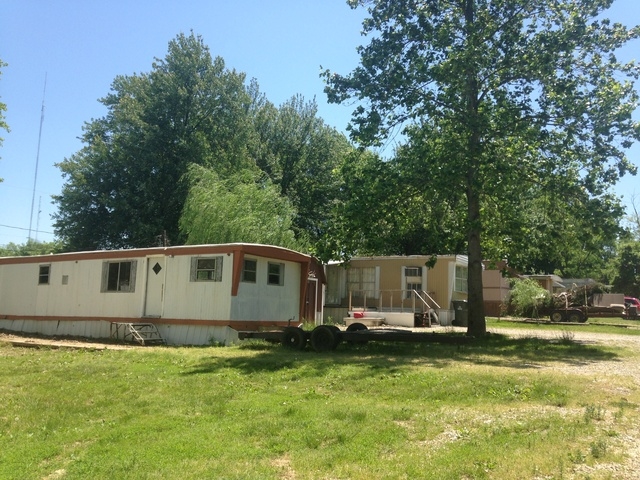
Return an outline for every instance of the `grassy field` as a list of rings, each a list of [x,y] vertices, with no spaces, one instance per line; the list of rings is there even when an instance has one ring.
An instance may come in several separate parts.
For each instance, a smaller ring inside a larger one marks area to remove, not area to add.
[[[542,318],[539,322],[529,319],[501,319],[488,317],[487,322],[487,328],[505,328],[536,329],[552,331],[567,331],[580,332],[607,333],[631,335],[640,335],[640,320],[630,320],[617,317],[613,318],[589,318],[587,322],[583,323],[572,324],[568,323],[560,325],[556,324],[550,324],[548,318]]]
[[[637,426],[640,395],[633,380],[623,375],[596,382],[593,376],[563,373],[550,367],[636,359],[636,352],[608,347],[578,344],[559,334],[555,341],[530,338],[508,339],[499,335],[465,347],[442,345],[371,344],[357,347],[342,345],[334,352],[293,351],[257,341],[233,347],[181,348],[158,347],[121,350],[30,349],[0,344],[0,479],[397,479],[517,479],[620,478],[590,469],[595,465],[624,462],[626,453],[625,435]]]

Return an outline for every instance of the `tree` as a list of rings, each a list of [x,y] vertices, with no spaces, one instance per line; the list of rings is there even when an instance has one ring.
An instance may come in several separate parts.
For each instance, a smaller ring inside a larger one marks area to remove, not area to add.
[[[180,224],[188,244],[217,243],[230,243],[237,242],[270,244],[298,250],[304,249],[302,243],[297,240],[292,229],[295,211],[288,200],[279,194],[279,189],[268,180],[248,170],[224,179],[220,178],[214,171],[194,164],[187,175],[190,187]]]
[[[6,113],[7,105],[2,102],[0,102],[0,129],[4,129],[5,131],[9,132],[9,128],[5,120],[4,113],[5,111]],[[0,58],[0,77],[2,73],[1,69],[3,69],[1,68],[7,66],[6,62],[5,64]],[[1,136],[0,139],[0,148],[2,145],[4,140]],[[0,182],[4,181],[2,180],[4,179],[0,178]]]
[[[558,193],[538,187],[523,188],[514,205],[509,208],[494,208],[494,220],[487,225],[484,246],[485,255],[492,259],[500,256],[508,260],[509,266],[523,273],[554,273],[563,277],[590,277],[602,279],[615,254],[618,239],[624,232],[620,225],[625,210],[619,200],[612,195],[603,195],[599,197],[591,197],[583,190],[576,188],[569,193]]]
[[[9,256],[29,256],[53,254],[62,252],[62,246],[59,241],[49,242],[41,242],[30,240],[23,244],[16,244],[12,242],[0,248],[0,257]]]
[[[616,274],[613,280],[613,291],[636,297],[640,297],[640,242],[635,241],[622,244],[619,250],[616,265]]]
[[[464,240],[458,217],[451,211],[456,209],[455,193],[446,189],[430,188],[430,179],[427,170],[415,171],[411,160],[403,156],[403,152],[399,152],[394,160],[387,161],[369,151],[354,151],[347,158],[341,170],[344,185],[341,191],[340,201],[336,203],[332,227],[328,236],[333,245],[326,248],[333,252],[333,258],[339,256],[345,260],[354,255],[408,255],[418,253],[432,253],[457,251],[463,248]]]
[[[330,217],[334,201],[339,195],[344,181],[339,174],[343,160],[349,151],[353,149],[346,137],[327,125],[317,115],[317,105],[315,101],[306,102],[303,97],[297,95],[277,108],[264,100],[256,105],[255,122],[257,138],[254,155],[258,166],[280,190],[280,194],[288,199],[297,211],[293,226],[297,236],[307,237],[314,245],[324,239],[331,224]]]
[[[352,137],[363,145],[379,145],[394,129],[401,128],[408,143],[419,143],[427,138],[430,149],[437,138],[442,150],[434,153],[442,159],[433,173],[437,179],[436,188],[446,188],[464,195],[466,210],[463,215],[469,261],[469,335],[486,334],[482,286],[483,239],[496,207],[517,206],[515,198],[523,186],[538,185],[556,192],[576,184],[595,197],[601,196],[622,174],[636,171],[623,152],[640,135],[640,129],[632,117],[638,98],[629,79],[639,78],[636,64],[621,65],[614,55],[615,50],[639,34],[638,28],[629,29],[598,18],[613,0],[570,0],[561,3],[551,0],[349,0],[351,6],[369,5],[369,17],[363,22],[363,33],[369,37],[370,45],[360,48],[360,66],[347,76],[324,72],[329,101],[339,103],[353,97],[360,100],[350,126]]]
[[[227,70],[221,57],[213,59],[201,38],[193,34],[179,35],[169,43],[169,49],[165,58],[155,60],[151,73],[116,77],[112,85],[112,92],[100,101],[109,109],[106,117],[86,123],[82,139],[85,145],[81,150],[58,165],[66,181],[60,195],[53,197],[59,208],[54,216],[56,233],[69,249],[141,247],[156,244],[158,237],[167,238],[172,243],[181,243],[179,221],[189,186],[181,180],[191,163],[213,168],[222,175],[255,166],[246,149],[253,129],[248,115],[251,99],[245,84],[245,75]]]
[[[514,315],[518,316],[535,317],[539,316],[539,309],[552,301],[550,293],[534,280],[528,278],[526,279],[513,279],[511,282],[511,289],[509,295],[509,303]]]

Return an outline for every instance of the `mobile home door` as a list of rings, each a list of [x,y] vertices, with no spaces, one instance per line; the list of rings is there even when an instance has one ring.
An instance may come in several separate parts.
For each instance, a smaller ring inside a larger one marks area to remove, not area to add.
[[[165,274],[165,256],[160,257],[147,257],[147,280],[145,300],[145,309],[144,316],[149,317],[162,317],[162,310],[164,294]]]

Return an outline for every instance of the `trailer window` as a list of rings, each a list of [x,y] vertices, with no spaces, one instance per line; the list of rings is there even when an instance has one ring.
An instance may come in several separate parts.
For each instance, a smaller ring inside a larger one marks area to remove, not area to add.
[[[106,292],[135,292],[135,278],[137,261],[125,261],[121,262],[103,262],[103,274],[101,291]]]
[[[243,264],[242,281],[249,283],[256,283],[257,277],[257,260],[245,259]]]
[[[422,268],[420,267],[405,267],[405,276],[408,277],[421,277],[422,275]]]
[[[468,284],[467,286],[468,278],[468,267],[460,266],[456,265],[455,272],[455,283],[454,290],[457,292],[468,293]]]
[[[347,270],[347,287],[349,292],[351,292],[352,297],[359,297],[378,298],[378,295],[376,287],[376,267],[352,267]]]
[[[222,276],[223,256],[217,256],[213,257],[200,258],[196,257],[192,258],[191,271],[191,281],[205,281],[222,282]]]
[[[284,283],[284,264],[280,263],[268,263],[268,285],[275,285],[282,286]]]
[[[51,266],[49,265],[40,265],[39,268],[39,273],[38,284],[41,285],[45,285],[51,283],[49,282],[50,274],[50,270]]]
[[[422,284],[418,283],[407,283],[406,287],[406,291],[405,298],[410,300],[413,296],[413,292],[416,291],[420,292],[422,289]]]

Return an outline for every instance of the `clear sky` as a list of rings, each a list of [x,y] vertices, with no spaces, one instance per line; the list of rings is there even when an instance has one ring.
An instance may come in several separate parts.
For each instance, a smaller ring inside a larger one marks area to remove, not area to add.
[[[51,195],[60,193],[63,180],[55,164],[77,152],[83,146],[78,139],[85,122],[104,116],[107,112],[97,100],[107,95],[114,77],[151,71],[152,60],[166,56],[168,42],[181,32],[201,35],[214,56],[222,56],[228,68],[246,73],[248,78],[255,78],[268,99],[278,106],[298,93],[308,100],[317,99],[320,118],[343,132],[349,120],[352,107],[327,104],[319,74],[321,66],[345,74],[358,65],[357,46],[363,43],[360,31],[365,10],[351,10],[344,0],[231,0],[0,0],[0,58],[9,65],[3,68],[0,80],[0,99],[7,105],[6,118],[12,132],[0,131],[4,143],[0,150],[0,212],[0,245],[26,242],[31,228],[31,238],[43,241],[53,240]],[[640,25],[640,5],[637,0],[616,0],[608,18],[629,25]],[[640,190],[636,185],[640,177],[628,177],[615,190],[628,202]],[[636,43],[623,51],[621,56],[628,59],[640,57],[640,43]],[[630,159],[640,167],[640,146],[633,146]],[[45,106],[39,154],[38,145],[43,97]],[[38,172],[34,195],[35,170],[38,157]]]

